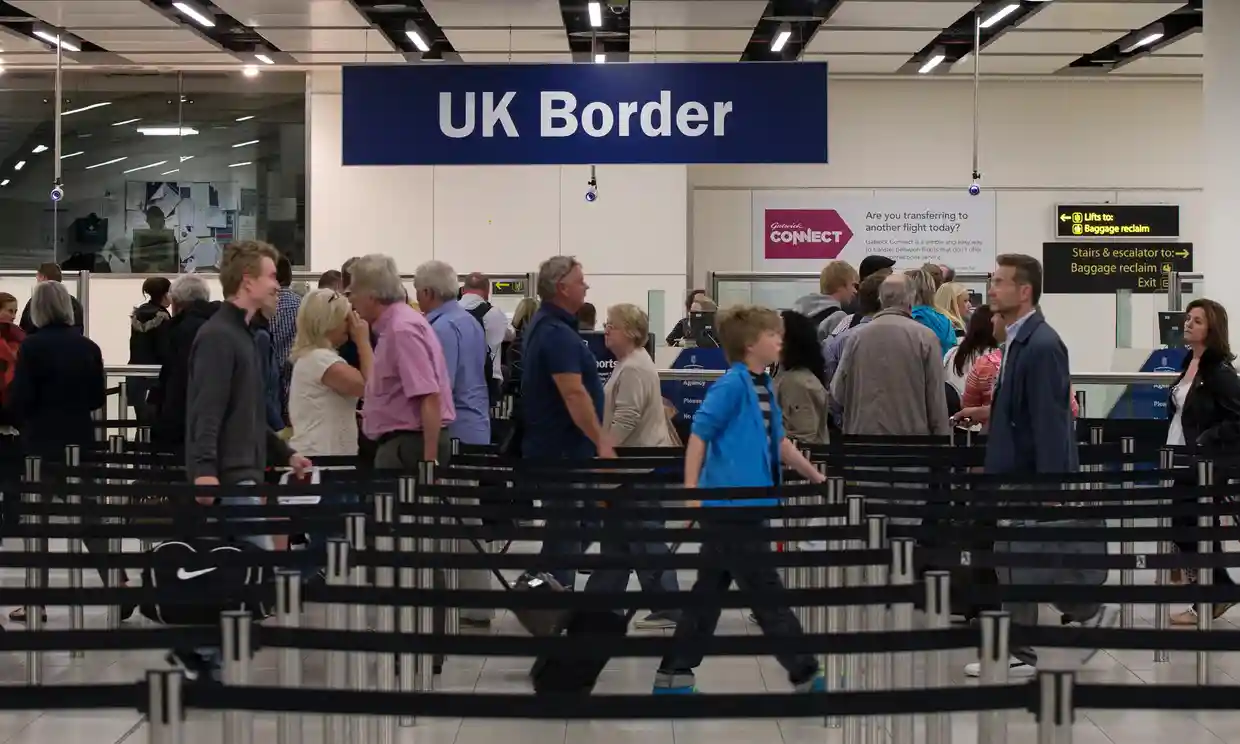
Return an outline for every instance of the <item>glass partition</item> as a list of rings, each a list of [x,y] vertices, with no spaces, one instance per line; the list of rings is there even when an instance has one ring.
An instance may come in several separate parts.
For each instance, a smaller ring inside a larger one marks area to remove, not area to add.
[[[0,94],[0,146],[3,150],[3,158],[0,162],[0,221],[5,227],[0,233],[0,269],[34,269],[41,263],[53,260],[55,256],[56,205],[49,197],[54,178],[54,119],[53,110],[55,75],[50,71],[9,71],[3,76],[4,84]]]
[[[656,340],[656,347],[662,345],[669,331],[666,327],[666,294],[664,290],[648,290],[647,311],[649,322],[649,331]]]
[[[777,309],[789,309],[798,298],[819,291],[819,274],[815,272],[747,272],[743,271],[725,272],[707,272],[708,291],[721,307],[743,303],[753,303]],[[989,274],[964,274],[956,274],[953,281],[965,285],[970,291],[972,304],[978,304],[985,300]]]

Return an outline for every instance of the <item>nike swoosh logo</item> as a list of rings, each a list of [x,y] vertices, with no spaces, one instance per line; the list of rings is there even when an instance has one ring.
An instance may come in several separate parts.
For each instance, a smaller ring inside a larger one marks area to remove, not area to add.
[[[177,574],[177,578],[183,580],[189,580],[197,577],[217,570],[217,567],[210,568],[194,571],[189,571],[185,569],[178,569]]]

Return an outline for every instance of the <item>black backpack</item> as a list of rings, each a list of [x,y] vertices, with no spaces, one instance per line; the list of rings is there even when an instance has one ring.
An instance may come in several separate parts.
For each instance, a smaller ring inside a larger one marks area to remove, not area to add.
[[[836,306],[823,309],[818,312],[808,316],[813,324],[816,332],[825,320],[837,313],[844,312],[842,307]]]
[[[484,301],[468,311],[478,322],[483,329],[484,335],[485,359],[484,378],[487,382],[489,401],[492,406],[497,405],[502,397],[502,380],[494,378],[494,360],[490,345],[486,341],[486,330],[484,318],[493,307],[489,302]]]
[[[159,543],[149,551],[160,559],[157,565],[143,569],[142,584],[147,587],[196,586],[247,588],[266,583],[270,579],[267,570],[260,566],[219,566],[203,565],[196,558],[202,555],[222,554],[233,555],[262,550],[248,541],[240,540],[234,542],[208,538],[198,538],[187,540],[172,540]],[[147,618],[164,625],[218,626],[221,612],[229,610],[249,611],[258,619],[265,617],[270,609],[262,605],[255,606],[238,599],[189,605],[181,604],[156,604],[144,605],[139,609]]]

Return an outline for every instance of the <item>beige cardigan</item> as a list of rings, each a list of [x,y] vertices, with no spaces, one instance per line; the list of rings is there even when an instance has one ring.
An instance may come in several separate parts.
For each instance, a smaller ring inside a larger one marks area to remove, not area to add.
[[[657,368],[645,349],[639,347],[617,364],[604,389],[605,395],[603,427],[610,435],[615,446],[636,447],[673,446],[669,424],[663,404]]]

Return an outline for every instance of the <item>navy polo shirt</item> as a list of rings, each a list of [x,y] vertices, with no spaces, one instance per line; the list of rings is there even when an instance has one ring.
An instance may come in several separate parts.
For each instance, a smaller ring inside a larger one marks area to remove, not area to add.
[[[592,399],[597,416],[602,420],[604,401],[603,386],[598,375],[597,360],[579,334],[576,317],[555,305],[543,302],[523,332],[521,392],[521,407],[524,428],[522,450],[525,458],[558,458],[581,459],[597,456],[596,447],[575,425],[553,379],[555,374],[579,374],[585,389]]]

